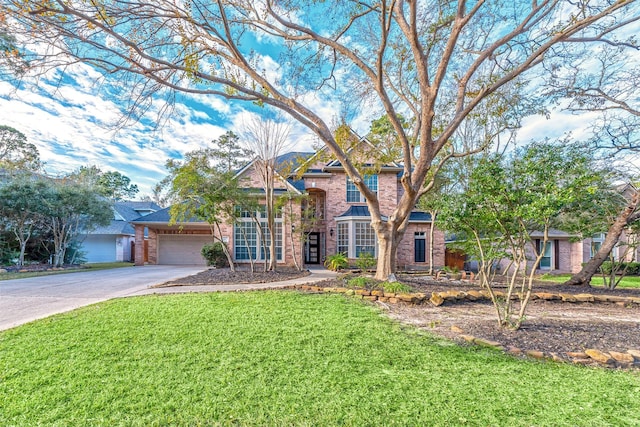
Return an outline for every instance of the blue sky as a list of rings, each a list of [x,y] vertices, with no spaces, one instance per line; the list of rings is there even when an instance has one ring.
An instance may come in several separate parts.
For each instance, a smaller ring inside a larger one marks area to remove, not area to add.
[[[126,175],[141,188],[140,196],[150,193],[152,187],[165,176],[164,164],[168,158],[179,158],[187,152],[203,147],[228,130],[239,131],[252,112],[243,105],[212,97],[184,96],[177,102],[171,116],[156,127],[158,112],[165,104],[159,99],[149,113],[138,122],[131,122],[115,130],[113,126],[124,116],[125,111],[115,96],[116,82],[103,82],[99,73],[84,65],[76,65],[63,72],[50,73],[46,80],[41,79],[36,86],[29,80],[20,83],[0,81],[0,124],[14,127],[26,135],[29,141],[38,147],[46,172],[52,175],[66,174],[83,166],[96,165],[104,171],[115,170]],[[311,150],[314,137],[294,122],[290,138],[296,150]]]

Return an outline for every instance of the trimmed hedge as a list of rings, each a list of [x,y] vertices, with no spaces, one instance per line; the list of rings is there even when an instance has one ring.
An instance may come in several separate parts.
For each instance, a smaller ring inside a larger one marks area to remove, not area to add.
[[[221,268],[228,267],[229,265],[227,257],[224,252],[224,250],[221,242],[214,242],[216,243],[208,244],[204,245],[201,250],[201,253],[207,262],[207,266],[214,266],[217,268]]]
[[[640,262],[615,262],[616,271],[620,272],[624,271],[626,266],[626,271],[625,275],[630,276],[635,276],[640,275]],[[614,263],[610,261],[605,261],[602,265],[600,269],[602,273],[606,274],[610,274],[614,265]]]

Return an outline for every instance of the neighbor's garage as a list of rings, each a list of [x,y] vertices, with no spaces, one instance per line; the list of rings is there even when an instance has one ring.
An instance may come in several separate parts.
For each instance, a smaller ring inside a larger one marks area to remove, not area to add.
[[[86,263],[96,263],[113,262],[117,261],[116,250],[116,239],[114,235],[88,235],[82,243],[83,247],[82,250],[86,253],[85,257]]]
[[[204,245],[212,242],[212,237],[209,235],[178,235],[172,234],[170,235],[158,235],[158,264],[171,265],[206,265],[206,261],[201,254],[201,250]]]

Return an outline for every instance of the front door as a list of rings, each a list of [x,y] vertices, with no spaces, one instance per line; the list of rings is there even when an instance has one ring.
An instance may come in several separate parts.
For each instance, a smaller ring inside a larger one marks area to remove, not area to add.
[[[308,235],[306,243],[305,258],[305,264],[320,264],[320,233],[314,232]]]

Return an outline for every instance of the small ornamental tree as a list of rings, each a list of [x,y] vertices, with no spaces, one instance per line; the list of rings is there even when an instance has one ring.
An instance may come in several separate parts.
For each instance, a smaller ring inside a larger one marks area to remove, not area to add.
[[[242,134],[243,142],[248,151],[255,156],[253,162],[254,168],[258,175],[265,194],[265,203],[266,223],[268,235],[268,245],[267,256],[265,260],[265,271],[275,271],[277,267],[276,244],[276,206],[275,187],[279,178],[277,159],[287,146],[290,129],[285,121],[263,120],[254,116],[251,121],[246,124]],[[262,233],[263,238],[267,237]]]
[[[559,143],[533,143],[517,151],[510,156],[494,155],[481,159],[470,175],[468,186],[465,193],[457,196],[458,204],[451,205],[444,213],[446,225],[457,227],[471,237],[476,247],[475,253],[480,259],[480,279],[489,292],[495,308],[499,326],[518,330],[525,318],[526,309],[531,297],[535,274],[542,258],[552,228],[563,228],[569,232],[571,223],[563,220],[577,214],[599,202],[598,193],[608,188],[608,174],[598,169],[582,147],[563,142]],[[495,261],[501,258],[508,258],[510,267],[507,272],[507,285],[504,295],[497,293],[490,278]],[[539,246],[531,235],[534,231],[542,234]],[[529,259],[528,253],[533,253],[533,259]]]
[[[48,192],[44,193],[42,201],[43,207],[42,213],[44,218],[44,230],[51,234],[53,246],[53,265],[59,267],[64,263],[66,252],[74,239],[98,225],[107,225],[113,217],[113,211],[111,203],[97,195],[89,188],[73,183],[63,182],[51,185]]]
[[[212,164],[212,159],[207,149],[203,149],[187,153],[183,161],[169,160],[166,165],[170,174],[167,179],[171,186],[170,191],[171,197],[179,201],[170,208],[171,220],[171,225],[195,217],[207,222],[210,226],[213,239],[221,244],[228,261],[231,270],[235,272],[235,264],[226,244],[222,239],[221,223],[231,222],[235,215],[234,207],[244,195],[239,188],[234,172],[221,170]]]

